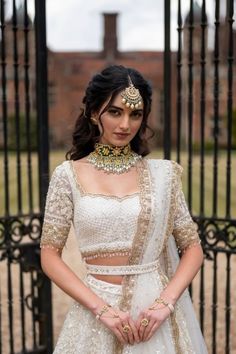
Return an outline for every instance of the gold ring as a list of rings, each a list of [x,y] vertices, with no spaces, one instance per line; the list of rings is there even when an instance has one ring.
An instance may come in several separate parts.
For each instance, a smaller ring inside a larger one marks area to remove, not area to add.
[[[141,325],[145,327],[147,327],[149,323],[149,320],[147,318],[143,318],[141,321]]]
[[[116,314],[113,314],[112,318],[120,318],[120,316],[119,315],[115,313]]]
[[[128,333],[130,330],[131,329],[129,325],[125,325],[124,327],[123,325],[123,331],[124,333]]]

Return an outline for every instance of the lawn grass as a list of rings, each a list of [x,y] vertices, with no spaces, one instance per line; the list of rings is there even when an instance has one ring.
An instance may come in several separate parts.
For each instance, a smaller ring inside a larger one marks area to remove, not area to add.
[[[217,195],[217,211],[216,215],[219,217],[225,217],[226,211],[226,169],[227,157],[226,152],[220,151],[218,158],[218,172]],[[213,153],[207,153],[204,158],[205,174],[204,182],[205,186],[204,201],[204,215],[209,216],[213,216],[213,178],[214,174],[213,169]],[[200,154],[194,154],[192,158],[192,214],[196,215],[200,214]],[[235,177],[236,165],[236,151],[232,151],[231,170],[231,198],[230,202],[231,210],[231,218],[236,219],[236,181]],[[181,152],[181,164],[184,169],[182,181],[183,181],[183,188],[187,201],[188,199],[188,156],[186,152]],[[159,151],[154,151],[151,155],[154,157],[162,157]],[[175,160],[175,154],[173,153],[171,158]]]
[[[29,192],[28,165],[27,154],[22,152],[20,158],[21,162],[21,191],[18,190],[17,175],[17,157],[15,153],[10,152],[8,156],[9,194],[9,214],[12,215],[19,214],[19,202],[18,193],[21,192],[22,200],[22,213],[26,214],[30,212]],[[38,181],[38,155],[35,153],[31,153],[31,171],[33,190],[33,211],[36,212],[39,210],[39,197],[38,190],[39,192]],[[4,216],[6,211],[5,204],[5,199],[6,191],[4,175],[4,157],[2,153],[0,153],[0,217]],[[61,151],[54,151],[50,153],[50,175],[56,166],[61,163],[64,159],[65,152]]]
[[[226,201],[226,152],[220,152],[218,159],[218,184],[217,201],[218,205],[217,212],[217,217],[225,217]],[[205,157],[205,178],[204,211],[206,216],[212,216],[213,210],[213,155],[209,153]],[[10,215],[18,214],[19,208],[19,202],[17,184],[17,175],[16,171],[17,163],[15,153],[9,153],[9,193]],[[194,154],[192,161],[192,213],[198,216],[200,209],[200,155]],[[21,153],[21,168],[22,170],[21,177],[22,213],[29,213],[29,183],[27,175],[27,154]],[[33,196],[33,207],[34,211],[38,211],[38,158],[35,152],[32,156],[32,168]],[[236,219],[236,181],[235,177],[236,165],[236,153],[232,152],[232,159],[231,184],[231,217]],[[4,204],[6,189],[4,186],[4,175],[3,154],[0,154],[0,216],[5,215],[5,204]],[[52,151],[50,154],[50,175],[55,167],[65,159],[65,151]],[[188,199],[187,176],[188,168],[188,156],[186,152],[181,153],[181,164],[184,168],[183,177],[183,186],[187,201]],[[161,150],[156,150],[151,153],[150,157],[155,158],[162,158],[163,155]],[[175,159],[174,153],[172,158]]]

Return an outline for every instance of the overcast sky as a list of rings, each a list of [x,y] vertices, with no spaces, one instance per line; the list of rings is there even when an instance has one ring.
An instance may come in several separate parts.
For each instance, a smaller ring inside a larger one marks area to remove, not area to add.
[[[164,0],[46,0],[47,16],[47,39],[49,48],[55,51],[83,51],[88,50],[97,51],[102,49],[103,37],[103,18],[102,13],[119,12],[118,23],[118,46],[121,51],[132,50],[162,50],[164,42]],[[171,0],[172,48],[176,50],[177,36],[177,10],[178,0]],[[213,24],[214,6],[215,0],[207,0],[206,5],[209,22]],[[184,19],[189,10],[190,0],[182,0],[182,13]],[[33,17],[34,9],[34,0],[28,0],[28,5],[29,11]],[[224,12],[225,4],[226,0],[220,0],[221,8],[221,12]],[[201,6],[203,0],[198,0],[198,4]],[[18,5],[23,0],[16,0]],[[212,25],[210,25],[210,31],[212,31]]]
[[[69,0],[65,1],[53,0],[47,0],[47,13],[48,41],[49,47],[53,50],[101,50],[103,37],[103,20],[102,13],[107,12],[119,12],[118,25],[118,41],[120,50],[158,50],[163,49],[164,37],[164,0]],[[177,19],[177,0],[172,0],[171,10],[173,19]],[[184,18],[189,8],[189,1],[184,0],[182,5],[183,9]],[[175,31],[177,23],[173,21],[172,25],[173,29],[172,42],[174,48],[176,41]],[[209,14],[212,14],[212,4],[213,0],[206,1]]]

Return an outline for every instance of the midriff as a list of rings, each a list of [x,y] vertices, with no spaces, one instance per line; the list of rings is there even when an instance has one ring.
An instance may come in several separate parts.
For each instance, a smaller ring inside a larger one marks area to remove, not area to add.
[[[99,257],[95,259],[87,260],[86,259],[86,263],[94,265],[109,266],[123,266],[128,264],[128,256],[112,256],[114,257],[105,258]],[[123,276],[115,275],[104,275],[92,274],[93,277],[99,280],[114,284],[119,284],[119,286],[122,282]]]

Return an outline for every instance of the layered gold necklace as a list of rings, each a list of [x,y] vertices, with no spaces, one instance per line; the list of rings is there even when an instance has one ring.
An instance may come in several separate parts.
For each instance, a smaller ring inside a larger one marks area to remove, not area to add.
[[[130,144],[122,147],[114,146],[98,143],[95,146],[95,150],[88,155],[87,159],[90,163],[94,165],[97,170],[103,170],[108,173],[119,174],[129,171],[131,167],[136,165],[136,163],[142,159],[142,156],[136,153],[131,150]]]

